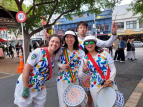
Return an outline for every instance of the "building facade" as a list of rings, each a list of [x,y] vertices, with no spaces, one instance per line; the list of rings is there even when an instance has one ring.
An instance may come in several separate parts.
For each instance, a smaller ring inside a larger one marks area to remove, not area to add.
[[[95,35],[95,30],[94,15],[89,13],[85,12],[83,16],[81,17],[72,15],[73,19],[72,21],[67,19],[63,16],[64,17],[59,19],[54,27],[54,31],[56,34],[63,35],[66,30],[70,29],[76,32],[77,32],[77,23],[81,21],[86,21],[88,23],[87,34],[87,35],[92,34],[90,35]],[[99,16],[98,14],[95,18],[96,23],[97,35],[97,36],[102,38],[103,39],[107,39],[105,38],[109,36],[108,35],[111,31],[112,17],[111,10],[107,10],[103,11]]]
[[[132,11],[127,11],[128,7],[129,8],[131,7],[128,4],[124,5],[123,5],[115,7],[113,11],[112,18],[112,20],[113,22],[116,16],[116,20],[115,20],[118,30],[117,29],[118,35],[122,36],[127,40],[128,38],[133,39],[135,39],[137,41],[143,41],[143,23],[141,24],[140,24],[138,19],[140,16],[139,14],[134,16]]]

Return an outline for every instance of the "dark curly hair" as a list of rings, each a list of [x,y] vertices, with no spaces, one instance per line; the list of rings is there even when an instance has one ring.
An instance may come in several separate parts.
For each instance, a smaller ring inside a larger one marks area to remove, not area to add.
[[[73,45],[74,50],[78,50],[79,48],[79,44],[77,36],[75,32],[73,31],[75,33],[75,35],[73,35],[75,39],[75,40],[74,47]],[[66,34],[63,38],[63,40],[65,43],[63,47],[68,48],[67,44],[66,44],[65,40]],[[66,30],[68,31],[72,31],[73,30]]]

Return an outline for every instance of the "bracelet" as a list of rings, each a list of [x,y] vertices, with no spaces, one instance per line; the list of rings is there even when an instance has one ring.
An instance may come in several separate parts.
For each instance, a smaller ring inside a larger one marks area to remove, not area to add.
[[[23,87],[22,97],[28,97],[29,95],[29,88],[25,87]]]
[[[117,33],[113,34],[112,32],[112,35],[117,35]]]

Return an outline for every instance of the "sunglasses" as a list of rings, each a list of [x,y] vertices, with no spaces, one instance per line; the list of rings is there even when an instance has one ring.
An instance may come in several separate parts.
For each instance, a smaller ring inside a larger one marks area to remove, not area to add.
[[[87,41],[83,44],[88,45],[90,42],[90,44],[94,44],[96,42],[92,41]]]

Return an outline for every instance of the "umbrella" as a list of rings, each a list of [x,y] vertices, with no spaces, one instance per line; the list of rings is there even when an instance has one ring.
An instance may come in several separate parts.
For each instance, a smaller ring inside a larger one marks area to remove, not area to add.
[[[0,42],[7,42],[7,41],[0,38]]]

